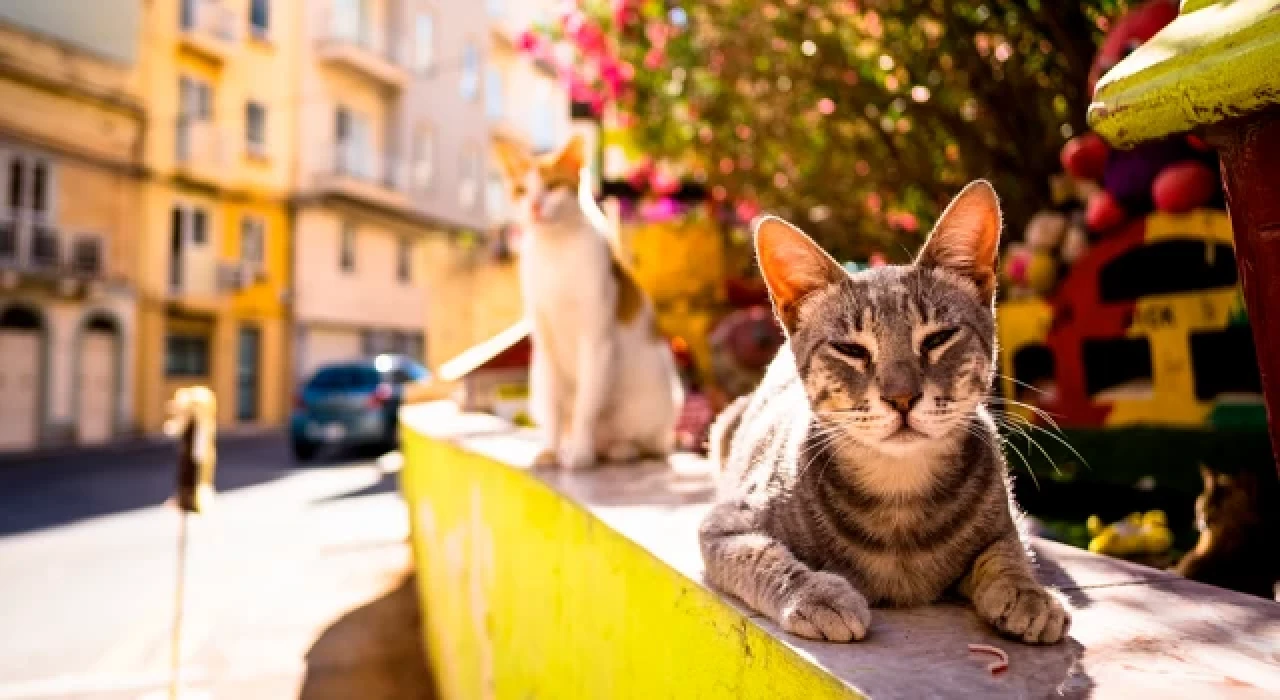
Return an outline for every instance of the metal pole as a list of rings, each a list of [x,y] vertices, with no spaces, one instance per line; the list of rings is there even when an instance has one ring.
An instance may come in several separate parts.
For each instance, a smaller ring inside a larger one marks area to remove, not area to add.
[[[189,513],[180,509],[180,521],[179,525],[177,567],[175,583],[175,607],[171,643],[171,679],[169,693],[170,700],[179,700],[181,692],[182,649],[182,628],[185,604],[185,581],[187,565],[188,535],[188,523]]]

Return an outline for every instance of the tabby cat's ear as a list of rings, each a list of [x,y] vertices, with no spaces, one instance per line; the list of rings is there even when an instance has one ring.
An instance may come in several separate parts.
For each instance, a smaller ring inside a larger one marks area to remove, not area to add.
[[[990,183],[984,180],[976,180],[968,185],[955,197],[939,219],[931,235],[916,259],[916,265],[945,269],[973,281],[985,303],[991,303],[994,299],[996,284],[996,262],[1002,219],[998,198]]]
[[[504,175],[508,182],[518,182],[522,180],[532,165],[532,157],[521,147],[504,140],[495,139],[492,145],[493,151],[498,160]]]
[[[803,232],[780,218],[765,215],[754,223],[756,251],[760,267],[778,315],[788,333],[795,330],[796,316],[800,303],[811,294],[848,278],[844,269]]]
[[[556,154],[551,162],[550,167],[557,172],[564,175],[577,177],[585,162],[585,148],[582,136],[578,134],[574,134],[562,149]]]

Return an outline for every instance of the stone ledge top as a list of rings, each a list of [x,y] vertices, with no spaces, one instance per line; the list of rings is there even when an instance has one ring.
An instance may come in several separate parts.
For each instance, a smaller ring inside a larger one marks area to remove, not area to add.
[[[1036,697],[1125,696],[1144,692],[1154,697],[1280,697],[1280,604],[1182,579],[1175,575],[1047,541],[1034,541],[1041,580],[1062,590],[1074,607],[1074,622],[1068,641],[1051,647],[1032,647],[997,636],[963,603],[941,603],[916,609],[874,609],[871,634],[865,641],[849,644],[811,642],[789,635],[729,597],[724,600],[773,637],[852,689],[872,697]],[[534,470],[531,466],[536,450],[535,431],[516,428],[494,416],[460,413],[452,404],[434,403],[402,408],[404,428],[503,463],[556,491],[693,582],[705,587],[696,536],[697,524],[709,506],[714,492],[712,471],[705,459],[681,453],[667,461],[605,467],[585,472]],[[996,678],[985,670],[989,659],[968,653],[969,643],[994,644],[1009,653],[1010,670]]]

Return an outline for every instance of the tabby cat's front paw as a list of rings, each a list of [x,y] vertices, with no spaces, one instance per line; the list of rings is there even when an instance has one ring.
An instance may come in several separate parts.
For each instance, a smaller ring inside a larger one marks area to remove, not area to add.
[[[1070,626],[1071,618],[1069,610],[1058,597],[1034,581],[1003,580],[994,583],[975,596],[974,603],[978,614],[1004,634],[1031,644],[1050,644],[1059,642],[1066,634]]]
[[[872,617],[866,600],[846,578],[827,572],[811,572],[789,594],[781,607],[779,623],[787,632],[811,639],[844,642],[864,639]]]

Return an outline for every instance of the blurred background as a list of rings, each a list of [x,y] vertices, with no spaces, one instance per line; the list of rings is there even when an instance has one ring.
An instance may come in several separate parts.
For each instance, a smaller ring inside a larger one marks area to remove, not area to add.
[[[491,143],[504,139],[546,153],[580,132],[591,146],[591,186],[619,228],[621,248],[653,301],[692,394],[681,425],[682,446],[699,451],[714,411],[752,387],[782,339],[753,263],[747,222],[767,210],[801,225],[850,269],[908,261],[953,193],[974,177],[991,179],[1006,207],[1000,315],[1000,376],[992,396],[1005,424],[1018,495],[1046,536],[1167,566],[1195,543],[1193,500],[1222,473],[1253,502],[1275,482],[1257,368],[1213,151],[1194,136],[1113,152],[1083,121],[1096,79],[1175,17],[1176,2],[808,0],[48,0],[0,3],[0,567],[46,573],[6,582],[5,630],[38,624],[17,602],[44,597],[62,620],[87,620],[108,641],[120,628],[78,589],[53,551],[90,559],[127,613],[167,586],[159,542],[104,556],[105,529],[72,530],[107,516],[137,518],[126,532],[150,532],[171,489],[170,448],[159,440],[169,397],[188,385],[212,388],[222,449],[219,489],[243,492],[246,512],[266,518],[284,502],[321,513],[347,493],[366,506],[338,509],[361,523],[391,507],[394,461],[372,459],[395,443],[394,408],[420,397],[452,395],[467,406],[526,423],[528,348],[515,265],[522,231],[511,221]],[[52,674],[69,655],[58,626],[0,667],[0,679]],[[1141,537],[1097,543],[1105,523],[1156,509]],[[153,585],[119,574],[123,562],[157,574]],[[294,469],[318,457],[324,473]],[[394,541],[399,523],[377,536]]]

